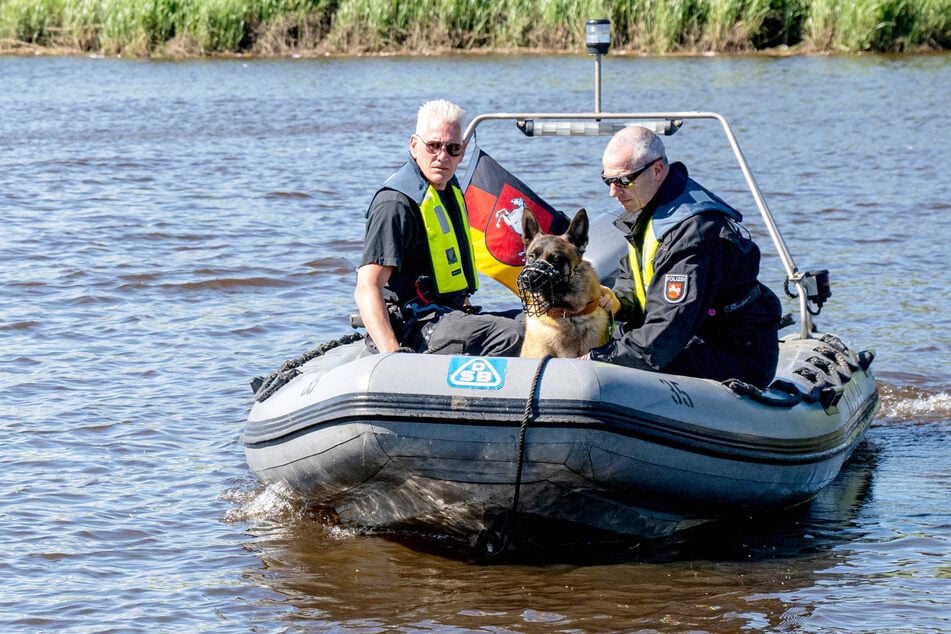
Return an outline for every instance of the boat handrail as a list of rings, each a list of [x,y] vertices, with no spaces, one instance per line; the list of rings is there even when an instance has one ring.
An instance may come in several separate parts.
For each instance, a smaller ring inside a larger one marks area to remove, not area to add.
[[[498,120],[514,120],[518,128],[528,136],[596,136],[611,135],[627,125],[644,125],[659,135],[672,135],[680,128],[684,120],[711,119],[717,121],[725,134],[763,221],[785,269],[787,281],[795,284],[798,289],[801,320],[801,339],[810,338],[812,331],[812,316],[808,304],[808,293],[803,281],[806,276],[799,272],[788,248],[775,222],[730,125],[722,115],[712,112],[693,111],[675,112],[639,112],[619,113],[593,112],[555,113],[551,112],[523,113],[487,113],[478,115],[471,120],[464,133],[464,141],[468,141],[475,133],[477,127],[485,121]],[[534,122],[539,120],[556,122],[536,126]],[[637,123],[614,123],[615,120],[637,121]],[[583,124],[571,122],[588,121],[593,123]]]

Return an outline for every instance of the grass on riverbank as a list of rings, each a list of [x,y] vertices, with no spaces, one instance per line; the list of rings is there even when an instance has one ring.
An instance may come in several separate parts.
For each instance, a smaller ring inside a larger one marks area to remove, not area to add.
[[[805,52],[893,52],[951,48],[951,0],[727,0],[480,0],[420,0],[399,2],[392,0],[0,0],[0,48],[11,50],[33,47],[137,56],[184,56],[229,53],[265,55],[312,54],[343,54],[498,49],[584,50],[584,19],[606,17],[612,20],[613,49],[651,54],[744,51],[786,47]]]

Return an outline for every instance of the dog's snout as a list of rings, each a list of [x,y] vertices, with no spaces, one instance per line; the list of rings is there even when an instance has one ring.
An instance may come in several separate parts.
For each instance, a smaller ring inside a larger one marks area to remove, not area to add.
[[[517,279],[518,283],[523,286],[528,290],[534,292],[540,292],[544,290],[554,282],[560,275],[558,271],[548,262],[544,260],[536,260],[524,266]]]
[[[525,286],[534,287],[549,277],[548,272],[540,267],[535,267],[533,268],[524,268],[518,277],[518,278]]]
[[[525,265],[516,279],[517,289],[525,311],[530,316],[542,315],[550,309],[562,277],[558,270],[549,262],[542,260],[535,260]]]

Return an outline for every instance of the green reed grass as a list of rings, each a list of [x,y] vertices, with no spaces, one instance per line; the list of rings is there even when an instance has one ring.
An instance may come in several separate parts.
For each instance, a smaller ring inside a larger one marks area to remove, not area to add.
[[[951,0],[577,0],[27,0],[0,0],[0,46],[27,45],[127,55],[191,55],[243,52],[268,55],[300,53],[364,53],[491,49],[537,49],[573,51],[584,50],[584,20],[605,17],[611,19],[614,49],[651,53],[755,50],[783,45],[802,51],[879,52],[948,48],[951,43]]]
[[[881,51],[898,52],[921,47],[947,49],[951,43],[951,0],[817,0],[811,2],[805,37],[816,49],[848,52],[853,51]]]

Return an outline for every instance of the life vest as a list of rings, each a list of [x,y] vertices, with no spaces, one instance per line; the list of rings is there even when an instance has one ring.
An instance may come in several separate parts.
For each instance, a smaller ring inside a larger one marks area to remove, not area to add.
[[[718,211],[737,223],[742,220],[742,215],[717,196],[692,180],[687,179],[685,188],[675,199],[656,208],[648,221],[643,233],[643,238],[638,246],[635,239],[629,239],[628,260],[634,284],[634,297],[642,310],[646,310],[646,295],[654,276],[653,260],[660,242],[666,234],[678,224],[691,217],[707,211]]]
[[[447,190],[452,192],[460,215],[455,223],[440,198],[439,192],[423,177],[414,161],[410,160],[383,184],[382,189],[393,189],[407,196],[418,206],[426,232],[435,289],[437,294],[444,295],[460,292],[473,293],[478,287],[478,278],[474,266],[475,258],[463,194],[455,177],[449,182]],[[462,230],[457,232],[456,225]]]
[[[632,243],[628,243],[628,256],[629,266],[632,273],[634,293],[635,298],[643,312],[646,308],[646,291],[653,278],[653,259],[659,243],[653,229],[653,219],[650,218],[644,232],[644,237],[640,250]]]

